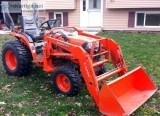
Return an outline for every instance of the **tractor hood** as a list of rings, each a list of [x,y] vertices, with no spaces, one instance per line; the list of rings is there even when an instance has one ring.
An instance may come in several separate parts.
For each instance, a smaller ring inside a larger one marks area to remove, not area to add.
[[[95,44],[94,49],[94,53],[95,53],[99,52],[100,48],[100,43],[94,36],[86,34],[83,35],[79,34],[81,31],[74,28],[66,27],[67,28],[63,27],[65,28],[61,27],[63,28],[54,28],[56,29],[52,30],[52,34],[55,35],[52,37],[57,38],[61,39],[59,38],[60,36],[62,40],[63,40],[70,43],[71,44],[77,45],[82,47],[83,48],[89,53],[90,53],[92,46],[94,40]]]
[[[97,40],[94,38],[92,38],[88,36],[80,35],[78,33],[79,30],[78,30],[74,28],[67,27],[64,27],[60,28],[54,28],[56,29],[52,30],[52,33],[55,33],[53,34],[57,33],[61,35],[64,35],[63,38],[64,36],[67,37],[68,40],[67,40],[69,43],[82,46],[84,43],[88,43]]]
[[[96,39],[85,36],[80,35],[76,34],[78,35],[72,35],[66,36],[69,38],[69,42],[73,44],[82,46],[84,43],[88,43],[96,40]]]

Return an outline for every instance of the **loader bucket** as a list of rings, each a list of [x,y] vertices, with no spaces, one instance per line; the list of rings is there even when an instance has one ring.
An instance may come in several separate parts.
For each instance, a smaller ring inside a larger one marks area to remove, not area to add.
[[[131,114],[145,102],[155,93],[157,89],[148,76],[145,72],[140,66],[132,71],[111,82],[107,84],[104,84],[101,89],[99,95],[99,108],[100,112],[109,116],[127,116]]]

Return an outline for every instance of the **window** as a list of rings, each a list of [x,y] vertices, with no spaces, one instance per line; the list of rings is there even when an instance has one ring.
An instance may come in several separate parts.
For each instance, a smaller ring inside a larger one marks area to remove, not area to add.
[[[54,15],[54,19],[57,19],[58,21],[58,25],[64,26],[63,25],[63,13],[61,12],[55,12]]]
[[[160,26],[160,14],[146,14],[146,20],[145,25],[148,26]]]
[[[93,0],[93,8],[95,8],[96,10],[97,6],[97,0]]]
[[[86,0],[83,0],[83,11],[86,11]]]
[[[136,26],[147,27],[159,27],[160,25],[160,13],[155,13],[157,12],[153,13],[155,12],[142,12],[140,13],[136,13]]]
[[[101,0],[89,0],[89,9],[101,9]]]
[[[137,26],[143,26],[144,24],[144,13],[138,13],[137,16]]]

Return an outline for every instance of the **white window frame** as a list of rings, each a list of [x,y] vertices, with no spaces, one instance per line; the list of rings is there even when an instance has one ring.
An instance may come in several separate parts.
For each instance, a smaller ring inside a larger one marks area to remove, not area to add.
[[[63,26],[63,12],[54,12],[54,19],[56,19],[56,14],[61,14],[62,20],[61,18],[62,25],[60,26]]]
[[[145,25],[146,19],[146,14],[160,14],[160,11],[137,11],[135,14],[135,27],[138,28],[160,28],[160,24],[159,26],[147,26]],[[144,22],[143,26],[138,26],[137,23],[137,14],[140,13],[144,13]]]

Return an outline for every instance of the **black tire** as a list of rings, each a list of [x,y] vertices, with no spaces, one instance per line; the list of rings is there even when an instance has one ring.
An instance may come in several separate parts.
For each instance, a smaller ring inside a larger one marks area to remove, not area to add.
[[[72,66],[62,66],[58,68],[57,71],[54,72],[52,76],[53,82],[53,86],[55,90],[59,93],[61,93],[68,96],[74,96],[78,94],[79,94],[82,84],[80,76],[78,72],[79,71],[77,71],[73,68],[70,67]],[[59,75],[65,75],[67,77],[70,84],[70,87],[68,91],[63,91],[59,86],[57,80],[59,77]]]
[[[9,42],[7,42],[7,43],[3,45],[2,52],[2,60],[4,68],[7,74],[15,76],[24,76],[30,73],[32,68],[32,58],[31,54],[29,50],[24,44],[17,40]],[[7,65],[6,56],[7,51],[11,51],[15,56],[16,60],[16,65],[15,69],[12,69]]]

